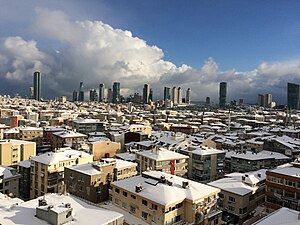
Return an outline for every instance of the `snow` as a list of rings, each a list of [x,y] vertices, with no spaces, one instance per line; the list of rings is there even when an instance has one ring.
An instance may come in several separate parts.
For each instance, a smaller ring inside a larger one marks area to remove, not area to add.
[[[145,157],[149,158],[153,160],[160,161],[168,160],[185,159],[189,158],[188,156],[178,153],[171,151],[168,150],[163,148],[159,148],[156,152],[156,150],[152,150],[137,152],[136,155],[144,156]]]
[[[63,204],[70,203],[73,210],[73,221],[66,223],[66,225],[80,225],[84,224],[95,225],[106,224],[124,216],[120,213],[105,209],[90,205],[80,200],[69,195],[48,194],[44,196],[46,200],[49,205],[58,206]],[[35,199],[15,205],[7,210],[0,210],[0,224],[11,225],[21,224],[26,225],[48,225],[48,223],[36,217],[36,208],[38,205],[38,199]],[[0,206],[2,201],[0,200]]]

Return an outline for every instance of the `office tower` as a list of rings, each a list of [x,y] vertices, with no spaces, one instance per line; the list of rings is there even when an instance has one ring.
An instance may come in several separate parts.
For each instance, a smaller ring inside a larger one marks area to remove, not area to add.
[[[141,97],[139,93],[134,93],[133,100],[134,103],[141,103],[142,99],[142,95]]]
[[[77,91],[74,90],[73,92],[73,96],[72,100],[74,101],[78,101],[78,95]]]
[[[114,82],[113,85],[112,99],[112,103],[120,103],[120,83],[118,82]]]
[[[272,106],[272,95],[270,94],[265,94],[265,107],[267,108],[271,108]]]
[[[300,86],[299,84],[291,83],[287,83],[287,105],[289,109],[299,109],[300,91]]]
[[[29,93],[28,97],[29,99],[33,99],[34,97],[34,88],[32,87],[29,88]]]
[[[186,104],[190,104],[191,100],[190,102],[191,89],[189,87],[186,91],[186,100],[185,98]]]
[[[206,105],[208,105],[209,107],[210,103],[210,97],[206,97]]]
[[[83,86],[83,82],[80,82],[79,90],[78,95],[78,101],[82,101],[80,102],[84,101],[84,95]]]
[[[178,94],[177,98],[178,104],[182,104],[182,91],[181,87],[178,87],[177,94]]]
[[[153,102],[153,91],[154,90],[150,89],[149,100],[149,101]]]
[[[164,101],[170,100],[170,88],[168,87],[164,87]]]
[[[177,104],[179,102],[177,101],[178,97],[177,88],[174,86],[172,89],[172,98],[173,104]]]
[[[105,99],[104,94],[105,86],[102,82],[99,86],[99,102],[104,102]]]
[[[107,97],[107,101],[108,103],[112,103],[112,89],[110,88],[108,88]]]
[[[148,104],[149,102],[150,89],[150,85],[148,84],[144,84],[143,91],[143,102],[144,104]]]
[[[257,105],[263,107],[265,107],[265,95],[261,94],[258,94],[258,101]]]
[[[219,96],[219,105],[220,107],[224,107],[226,105],[227,91],[227,84],[226,82],[222,82],[220,83]]]
[[[98,101],[98,94],[96,90],[95,89],[91,89],[90,92],[90,101]]]
[[[34,72],[34,77],[33,81],[34,87],[33,85],[34,89],[34,99],[40,101],[41,97],[41,73],[39,72]]]
[[[239,105],[243,105],[244,104],[244,100],[243,99],[239,99]]]

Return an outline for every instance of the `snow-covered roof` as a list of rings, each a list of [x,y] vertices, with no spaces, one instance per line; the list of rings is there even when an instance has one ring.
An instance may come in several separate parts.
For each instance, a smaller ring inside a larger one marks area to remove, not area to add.
[[[298,225],[300,224],[299,215],[300,212],[295,210],[290,209],[285,207],[283,207],[272,213],[258,221],[253,224],[254,225]]]
[[[58,136],[62,138],[69,138],[82,137],[86,137],[88,136],[77,132],[67,130],[63,130],[65,131],[57,132],[53,133],[53,135]]]
[[[136,152],[136,155],[140,155],[151,159],[154,160],[159,161],[172,160],[181,159],[185,159],[190,158],[187,156],[176,152],[170,151],[164,148],[158,148],[156,149],[144,151]]]
[[[88,204],[72,196],[68,195],[46,194],[44,197],[48,204],[55,206],[70,203],[73,210],[73,220],[65,224],[68,225],[80,225],[84,224],[95,225],[102,225],[110,223],[118,219],[123,217],[123,215],[117,212],[94,206]],[[49,223],[36,217],[36,208],[38,205],[38,199],[35,199],[25,202],[18,203],[18,205],[14,204],[7,210],[3,210],[0,208],[0,224],[11,225],[21,224],[26,225],[48,225]],[[1,198],[0,200],[0,205],[1,207]]]
[[[232,158],[232,157],[241,159],[252,160],[250,161],[260,160],[273,159],[273,158],[277,160],[282,159],[288,159],[290,158],[280,153],[263,150],[263,151],[256,153],[254,153],[250,151],[246,151],[240,152],[230,151],[226,152],[226,158]]]
[[[289,176],[300,177],[300,168],[296,167],[293,167],[292,164],[288,164],[287,166],[283,167],[279,167],[270,171],[271,172],[278,173],[276,174],[281,174]]]
[[[186,199],[193,202],[197,202],[209,195],[217,194],[220,190],[214,187],[189,180],[184,178],[169,174],[157,171],[148,171],[142,173],[148,177],[148,178],[141,175],[114,182],[111,184],[120,188],[128,191],[142,198],[148,199],[161,205],[166,206],[180,202]],[[156,180],[163,176],[164,176],[166,180],[170,181],[174,184],[171,185],[160,183]],[[135,192],[135,187],[140,183],[143,187],[142,191],[138,192],[139,193]],[[183,180],[188,182],[188,187],[183,189],[182,185]]]
[[[70,160],[75,159],[82,157],[86,157],[90,156],[93,157],[91,155],[85,152],[71,149],[72,148],[63,148],[56,152],[51,152],[45,153],[41,155],[33,157],[30,159],[33,161],[39,162],[43,164],[50,165],[58,163],[62,161]]]

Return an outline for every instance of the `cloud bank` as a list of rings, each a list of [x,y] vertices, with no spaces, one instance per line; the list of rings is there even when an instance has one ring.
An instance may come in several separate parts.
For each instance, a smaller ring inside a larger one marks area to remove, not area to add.
[[[63,95],[71,96],[72,90],[77,90],[80,81],[84,81],[84,87],[86,91],[92,88],[98,88],[99,83],[105,83],[106,87],[111,86],[114,81],[120,81],[123,95],[128,95],[141,90],[144,83],[150,83],[153,90],[155,98],[162,98],[163,86],[179,86],[183,89],[192,88],[192,100],[204,100],[206,96],[210,96],[214,101],[218,103],[219,82],[224,81],[228,82],[228,100],[243,98],[247,102],[256,103],[257,93],[272,93],[274,100],[282,104],[286,103],[286,82],[300,82],[300,60],[274,63],[263,63],[251,71],[238,71],[234,69],[227,71],[220,71],[217,62],[212,58],[208,58],[201,68],[193,68],[187,65],[177,66],[171,62],[164,60],[164,51],[156,46],[150,46],[144,40],[133,36],[130,31],[116,29],[100,21],[73,21],[62,11],[52,11],[45,8],[35,8],[36,17],[30,26],[30,31],[36,35],[47,39],[59,44],[52,48],[39,48],[38,42],[34,40],[27,40],[19,36],[7,37],[0,42],[0,77],[2,81],[0,84],[1,92],[11,94],[16,93],[27,94],[29,88],[32,84],[32,73],[38,69],[42,74],[43,97],[48,98]]]

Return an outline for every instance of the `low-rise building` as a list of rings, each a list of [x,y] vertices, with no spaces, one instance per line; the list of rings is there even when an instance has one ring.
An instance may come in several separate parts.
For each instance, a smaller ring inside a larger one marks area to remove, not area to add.
[[[36,156],[36,143],[34,142],[19,140],[14,139],[11,139],[7,140],[1,140],[0,143],[0,165],[5,166],[16,166],[20,161],[27,160],[32,156]]]
[[[217,200],[220,189],[203,184],[195,182],[173,175],[157,171],[149,171],[137,176],[112,183],[111,195],[112,203],[116,206],[121,208],[126,211],[150,224],[168,225],[175,224],[184,224],[184,222],[191,224],[221,224],[221,216],[222,212],[217,209]]]
[[[162,148],[155,147],[152,150],[136,152],[136,161],[138,165],[138,172],[141,173],[144,171],[149,170],[153,170],[165,172],[174,175],[182,176],[186,176],[187,172],[188,159],[189,157],[185,155]]]
[[[291,209],[300,211],[300,163],[294,163],[292,164],[287,164],[272,170],[267,171],[266,186],[266,195],[265,204],[269,210],[269,211],[273,211],[274,209],[278,209],[281,207],[286,207]]]
[[[219,195],[218,204],[223,211],[223,217],[227,222],[235,224],[241,224],[250,214],[256,207],[264,203],[265,180],[266,178],[266,170],[258,170],[260,171],[251,172],[243,174],[244,173],[237,173],[227,174],[225,178],[221,179],[208,183],[210,185],[217,188],[221,189],[221,193]]]
[[[213,181],[223,177],[223,168],[224,164],[223,164],[225,157],[225,151],[215,149],[202,146],[190,146],[179,151],[179,152],[185,155],[189,156],[188,163],[188,178],[196,181],[203,182],[203,183]]]
[[[64,131],[53,133],[53,142],[52,149],[57,148],[62,148],[68,146],[72,146],[73,143],[77,143],[82,142],[86,137],[87,139],[87,135],[68,130],[64,130]]]
[[[226,165],[229,170],[225,172],[239,172],[244,173],[261,169],[268,169],[275,168],[275,167],[286,163],[290,161],[290,158],[280,153],[268,151],[263,150],[263,151],[256,153],[258,152],[244,151],[230,151],[226,152],[225,161]]]
[[[19,180],[21,176],[21,175],[17,173],[17,170],[11,167],[4,167],[0,166],[0,193],[14,197],[18,197],[19,195]]]
[[[64,168],[67,166],[78,165],[87,163],[93,161],[93,156],[85,152],[81,151],[74,150],[70,148],[63,148],[54,152],[50,152],[34,157],[30,158],[31,164],[31,185],[30,198],[32,199],[43,195],[47,193],[63,193],[65,189],[64,184]]]

